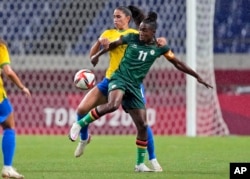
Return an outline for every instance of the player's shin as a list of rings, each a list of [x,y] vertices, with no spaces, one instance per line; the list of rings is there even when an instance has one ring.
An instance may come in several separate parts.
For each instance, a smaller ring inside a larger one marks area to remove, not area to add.
[[[93,109],[85,116],[83,118],[77,122],[82,128],[89,125],[91,123],[98,119],[100,117],[98,113],[96,108]]]
[[[137,165],[142,164],[140,163],[144,163],[146,153],[147,145],[147,141],[145,141],[137,139],[136,141],[137,149]]]

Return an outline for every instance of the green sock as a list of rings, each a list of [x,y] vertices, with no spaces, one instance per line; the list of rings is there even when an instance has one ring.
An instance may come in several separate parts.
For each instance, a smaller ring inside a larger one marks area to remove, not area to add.
[[[142,164],[140,163],[144,163],[144,161],[146,153],[146,148],[141,148],[137,147],[137,165]]]
[[[91,123],[95,120],[90,114],[92,112],[90,112],[80,120],[77,122],[81,127],[84,127]]]

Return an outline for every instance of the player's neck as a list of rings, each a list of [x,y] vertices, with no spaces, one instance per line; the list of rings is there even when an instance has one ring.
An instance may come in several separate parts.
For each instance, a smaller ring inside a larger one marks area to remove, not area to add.
[[[154,45],[155,44],[155,40],[153,39],[150,40],[145,42],[144,41],[145,45]]]
[[[118,32],[123,32],[129,29],[127,28],[123,28],[121,29],[117,29]]]
[[[118,32],[123,32],[127,30],[128,29],[117,29]]]
[[[123,26],[119,28],[117,28],[118,33],[119,32],[123,32],[127,30],[128,29],[130,28],[126,25]]]

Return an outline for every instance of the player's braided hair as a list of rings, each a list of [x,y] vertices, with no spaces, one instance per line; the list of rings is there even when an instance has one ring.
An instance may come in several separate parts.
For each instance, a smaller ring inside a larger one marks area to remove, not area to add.
[[[142,10],[136,7],[137,6],[129,5],[128,8],[131,12],[132,13],[132,17],[137,27],[139,27],[140,24],[145,17],[145,16]]]
[[[154,30],[158,29],[157,28],[157,14],[154,12],[149,12],[146,18],[145,19],[144,18],[142,22],[150,25],[150,27]]]

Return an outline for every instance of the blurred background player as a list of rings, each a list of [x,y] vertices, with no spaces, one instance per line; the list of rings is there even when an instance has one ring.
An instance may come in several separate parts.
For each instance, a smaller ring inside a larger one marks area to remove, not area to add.
[[[24,178],[24,176],[20,174],[12,167],[16,144],[15,139],[16,134],[15,133],[15,124],[13,110],[12,106],[7,96],[6,92],[4,88],[2,77],[0,77],[0,122],[3,129],[2,143],[3,165],[4,165],[2,169],[2,177],[5,178],[11,178],[20,179]],[[17,75],[16,74],[12,69],[10,65],[10,59],[6,43],[1,39],[0,40],[0,75],[2,71],[7,77],[9,79],[23,92],[29,97],[31,97],[31,95],[29,89],[24,86]]]
[[[114,29],[105,30],[101,35],[99,39],[95,42],[90,51],[90,56],[92,56],[99,51],[101,46],[108,46],[110,42],[118,39],[122,35],[130,33],[138,33],[138,31],[129,27],[129,22],[133,19],[136,25],[138,26],[144,17],[144,14],[137,8],[133,6],[127,7],[123,6],[115,8],[113,16]],[[109,66],[106,72],[105,78],[98,84],[88,92],[86,96],[81,101],[77,109],[77,119],[79,120],[85,116],[90,110],[99,105],[107,102],[108,90],[108,86],[109,80],[114,71],[117,69],[124,54],[126,46],[121,46],[115,49],[114,49],[109,52]],[[148,144],[147,148],[150,162],[152,169],[161,173],[162,169],[156,158],[154,144],[154,140],[152,131],[150,127],[147,128],[148,136]],[[82,128],[80,134],[80,140],[74,153],[75,157],[80,157],[83,153],[86,146],[89,142],[91,137],[88,133],[88,125],[87,127]],[[158,38],[158,43],[162,45],[166,45],[166,39]],[[143,90],[143,84],[142,86],[142,92]]]
[[[159,47],[155,39],[155,34],[157,26],[156,19],[157,21],[157,13],[151,12],[141,23],[139,29],[139,34],[130,33],[111,43],[110,44],[108,49],[102,49],[91,58],[94,66],[98,62],[98,58],[108,50],[111,50],[121,45],[127,44],[128,45],[124,56],[119,66],[110,79],[108,90],[109,91],[108,98],[108,103],[100,105],[93,109],[82,119],[71,126],[70,135],[72,137],[78,136],[81,128],[91,123],[106,114],[117,110],[121,104],[126,111],[131,115],[137,129],[137,136],[136,140],[137,150],[137,158],[135,171],[142,172],[147,172],[152,171],[147,168],[144,162],[148,140],[147,133],[147,121],[145,104],[141,95],[140,85],[151,67],[157,58],[162,55],[179,70],[196,78],[198,82],[209,88],[213,88],[208,84],[194,71],[176,58],[174,54],[167,45]]]

